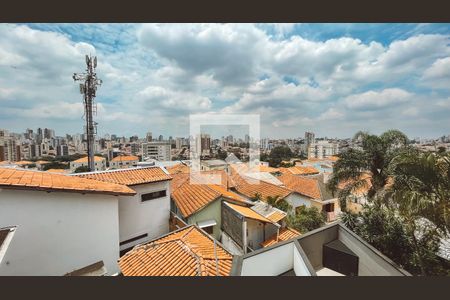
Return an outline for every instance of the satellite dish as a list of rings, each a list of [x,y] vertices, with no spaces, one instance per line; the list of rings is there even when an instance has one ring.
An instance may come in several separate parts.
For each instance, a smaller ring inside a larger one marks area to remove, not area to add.
[[[98,67],[97,66],[97,57],[94,57],[94,68]]]

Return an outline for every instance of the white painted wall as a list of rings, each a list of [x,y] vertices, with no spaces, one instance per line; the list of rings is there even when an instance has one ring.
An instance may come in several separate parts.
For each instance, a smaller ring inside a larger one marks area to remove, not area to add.
[[[241,276],[277,276],[292,269],[293,267],[293,263],[294,243],[292,242],[281,246],[276,247],[268,251],[263,252],[256,255],[247,257],[243,259],[242,264]]]
[[[307,207],[311,207],[311,201],[306,197],[304,197],[296,193],[292,193],[285,198],[286,200],[294,209],[300,206],[304,205]]]
[[[130,186],[137,194],[133,196],[119,196],[119,237],[121,242],[143,234],[147,233],[148,237],[120,246],[121,250],[125,249],[146,241],[156,238],[169,232],[170,198],[169,181],[164,181],[152,183]],[[141,195],[147,193],[153,192],[166,189],[166,196],[159,198],[142,202]]]
[[[296,248],[294,244],[293,250],[294,254],[293,255],[293,268],[296,275],[297,276],[311,276],[311,274],[306,265],[306,264],[298,251],[297,246]]]
[[[339,228],[339,239],[351,250],[359,257],[359,261],[358,276],[404,276],[403,274],[381,257],[374,252],[368,247],[356,239],[349,233],[343,229]]]
[[[0,189],[0,227],[17,226],[14,237],[4,258],[0,270],[0,275],[63,275],[101,260],[103,260],[109,275],[119,271],[117,262],[119,252],[118,197],[110,195],[70,193],[61,192],[27,191]]]
[[[247,226],[248,234],[247,238],[248,244],[249,247],[254,250],[259,249],[261,248],[261,244],[264,240],[264,224],[261,222],[251,219],[246,219],[247,221]]]
[[[229,237],[226,233],[222,231],[221,234],[221,243],[224,247],[227,250],[234,255],[242,255],[244,254],[242,248],[234,242],[231,237]]]

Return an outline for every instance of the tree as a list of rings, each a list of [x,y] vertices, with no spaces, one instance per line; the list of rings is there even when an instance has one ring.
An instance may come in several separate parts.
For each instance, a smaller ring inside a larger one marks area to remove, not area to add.
[[[90,172],[90,170],[88,166],[81,166],[79,167],[74,170],[74,173],[77,173]]]
[[[268,196],[266,200],[267,203],[272,206],[281,210],[285,212],[289,212],[292,210],[292,206],[284,199],[281,199],[280,196]]]
[[[422,275],[427,275],[430,262],[435,259],[437,248],[441,238],[446,238],[450,231],[450,155],[430,153],[421,153],[415,149],[394,157],[390,168],[393,179],[393,183],[385,195],[385,202],[392,209],[396,210],[402,220],[407,235],[412,242],[414,255],[413,259],[417,261]]]
[[[398,130],[389,130],[379,136],[375,135],[371,135],[365,132],[359,132],[354,136],[354,140],[361,142],[361,149],[355,149],[351,148],[339,154],[339,160],[335,163],[333,173],[327,185],[333,193],[337,192],[340,183],[345,182],[347,183],[345,187],[339,190],[338,197],[340,199],[341,209],[345,212],[347,198],[355,191],[363,187],[369,188],[367,194],[369,201],[374,200],[376,195],[385,187],[388,182],[389,175],[387,171],[390,162],[397,154],[405,149],[408,142],[407,136]]]
[[[289,214],[287,218],[287,225],[297,230],[302,233],[313,230],[322,226],[325,225],[326,218],[324,214],[319,211],[316,207],[312,207],[300,206],[295,214]]]
[[[56,162],[53,162],[43,165],[43,170],[45,171],[51,169],[65,169],[67,168],[67,164],[62,163],[58,162],[54,161]]]
[[[293,156],[293,154],[290,148],[286,146],[277,146],[272,149],[269,155],[269,166],[274,167],[279,167],[282,161],[285,160],[290,160]]]

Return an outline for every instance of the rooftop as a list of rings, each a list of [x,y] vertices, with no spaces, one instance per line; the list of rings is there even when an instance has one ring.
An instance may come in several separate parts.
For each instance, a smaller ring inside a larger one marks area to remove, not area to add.
[[[310,178],[288,174],[285,173],[278,177],[278,178],[287,188],[300,194],[308,197],[314,199],[323,201],[335,198],[327,188],[320,178]]]
[[[237,258],[233,265],[233,275],[242,276],[278,276],[288,274],[298,276],[343,276],[410,276],[410,274],[398,266],[391,260],[361,238],[340,223],[333,223],[293,238],[268,245],[263,248]]]
[[[84,156],[86,157],[83,157],[73,161],[71,162],[80,163],[87,163],[88,161],[88,156]],[[94,161],[96,162],[100,162],[105,160],[105,158],[101,156],[94,156]],[[37,163],[39,163],[38,161]]]
[[[289,189],[266,182],[261,180],[257,180],[246,176],[242,176],[238,174],[231,175],[232,185],[236,190],[236,191],[244,195],[249,198],[254,198],[256,194],[260,194],[264,202],[269,196],[273,197],[278,196],[283,199],[291,193]]]
[[[113,162],[130,161],[139,161],[139,157],[132,155],[120,155],[115,157],[110,161]]]
[[[225,205],[226,205],[242,216],[251,219],[267,223],[274,223],[269,219],[267,218],[248,207],[229,203],[224,201]]]
[[[119,266],[123,275],[128,276],[226,276],[230,275],[232,263],[232,255],[217,242],[215,243],[211,237],[195,226],[192,225],[178,230],[143,245],[138,245],[119,259]]]
[[[118,184],[130,186],[149,183],[170,180],[173,178],[168,174],[160,167],[150,166],[152,167],[142,167],[123,169],[103,171],[90,172],[86,173],[80,173],[70,174],[72,176],[91,179]]]
[[[270,220],[275,223],[278,222],[283,219],[287,216],[287,213],[266,203],[262,201],[258,201],[250,208],[253,210],[261,215],[262,215]]]
[[[11,189],[50,191],[70,192],[93,193],[97,193],[117,195],[134,195],[135,192],[126,186],[112,183],[108,183],[96,180],[89,179],[55,173],[40,171],[35,171],[23,169],[0,168],[0,188]]]
[[[300,232],[299,232],[294,229],[287,227],[280,229],[280,231],[278,235],[276,234],[270,237],[262,243],[262,247],[268,247],[273,245],[279,242],[286,241],[297,237],[300,236]]]
[[[319,170],[318,170],[312,166],[292,166],[294,167],[284,168],[279,168],[280,172],[295,175],[307,175],[318,174],[320,173]]]

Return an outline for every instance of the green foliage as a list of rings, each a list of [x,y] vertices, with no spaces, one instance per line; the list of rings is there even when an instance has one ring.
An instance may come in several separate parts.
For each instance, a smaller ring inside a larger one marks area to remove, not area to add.
[[[268,196],[266,200],[268,204],[285,212],[289,212],[292,210],[292,206],[284,199],[282,199],[278,196],[273,196],[275,197],[269,196]]]
[[[219,149],[218,152],[218,159],[224,160],[226,159],[228,155],[227,151],[224,151]]]
[[[90,170],[88,166],[81,166],[79,167],[74,170],[74,173],[77,173],[90,172]]]
[[[325,225],[326,218],[324,214],[319,211],[316,207],[312,207],[300,206],[295,214],[289,214],[287,218],[287,222],[288,226],[293,228],[302,233],[310,231]]]
[[[45,171],[51,169],[67,169],[68,167],[68,165],[63,163],[57,162],[55,162],[57,161],[53,162],[43,165],[43,170]]]
[[[269,160],[269,166],[274,167],[279,167],[282,161],[285,160],[290,160],[294,155],[289,147],[285,146],[277,146],[270,151],[268,162]]]

